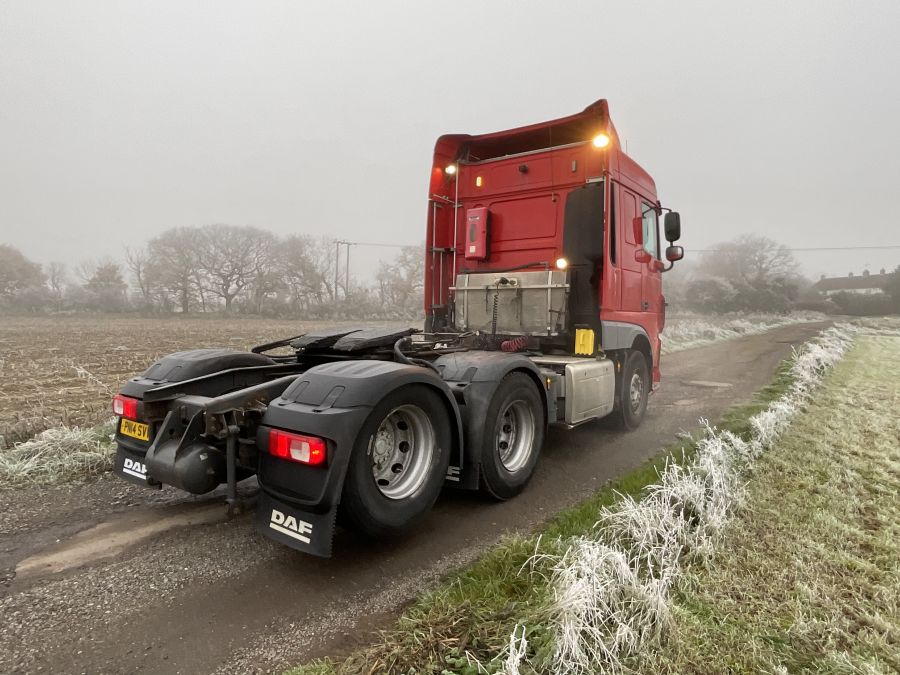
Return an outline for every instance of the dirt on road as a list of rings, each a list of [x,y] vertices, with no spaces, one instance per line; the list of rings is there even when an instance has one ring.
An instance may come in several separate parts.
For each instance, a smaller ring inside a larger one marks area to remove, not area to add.
[[[597,422],[569,431],[551,430],[535,477],[522,495],[506,503],[495,503],[473,494],[447,491],[431,515],[417,529],[400,539],[371,542],[339,530],[332,559],[316,559],[280,546],[254,533],[249,514],[228,520],[218,494],[196,499],[171,490],[147,491],[106,476],[91,483],[0,492],[0,672],[220,673],[276,672],[313,656],[340,652],[369,638],[371,629],[384,625],[397,609],[450,570],[471,560],[506,532],[529,530],[660,451],[682,432],[696,430],[700,416],[715,420],[729,406],[746,400],[770,379],[791,348],[822,330],[823,322],[785,326],[767,333],[668,355],[663,359],[663,384],[653,397],[644,426],[632,433],[613,432]],[[252,480],[242,489],[252,494]]]

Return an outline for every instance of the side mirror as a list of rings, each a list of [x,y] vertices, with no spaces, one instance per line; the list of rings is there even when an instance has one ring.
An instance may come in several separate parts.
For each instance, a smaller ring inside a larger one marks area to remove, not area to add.
[[[632,222],[634,239],[636,244],[639,246],[643,246],[643,219],[640,217],[635,217]]]
[[[665,254],[666,260],[673,263],[680,260],[684,257],[684,249],[680,246],[671,245],[666,248]]]
[[[665,239],[671,243],[677,241],[681,237],[680,214],[677,212],[669,212],[665,214],[664,221]]]

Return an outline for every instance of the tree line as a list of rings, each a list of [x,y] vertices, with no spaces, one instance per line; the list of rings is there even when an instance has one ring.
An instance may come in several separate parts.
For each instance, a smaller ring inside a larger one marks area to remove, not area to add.
[[[331,238],[300,235],[281,237],[265,230],[247,226],[211,225],[173,228],[148,241],[144,246],[126,250],[123,260],[85,261],[71,268],[56,262],[43,266],[31,261],[11,245],[0,245],[0,308],[29,312],[72,311],[138,312],[164,314],[220,313],[329,319],[413,319],[421,317],[425,247],[405,247],[389,262],[383,262],[372,282],[364,283],[342,269],[336,274],[335,242]],[[813,291],[811,282],[801,275],[796,257],[781,243],[756,235],[743,235],[677,265],[664,278],[664,293],[672,310],[689,309],[704,313],[751,312],[785,312],[798,308],[844,313],[879,314],[900,312],[900,271],[894,272],[883,293],[869,298],[847,292],[826,300]]]
[[[106,259],[82,262],[71,267],[57,262],[41,265],[27,259],[17,248],[0,244],[0,307],[27,312],[73,311],[136,312],[167,314],[219,313],[332,319],[337,318],[415,318],[422,314],[423,247],[404,247],[391,261],[383,262],[373,281],[365,283],[341,270],[337,276],[334,242],[331,238],[306,235],[278,236],[266,230],[248,226],[208,225],[172,228],[149,240],[143,247],[126,249],[123,260]]]
[[[713,246],[695,258],[678,263],[664,278],[664,291],[667,301],[675,310],[686,309],[706,314],[718,314],[734,312],[764,312],[785,313],[795,309],[804,309],[843,314],[879,315],[900,312],[900,266],[891,274],[882,292],[868,296],[855,293],[840,293],[827,298],[817,292],[812,282],[800,274],[800,266],[795,256],[786,246],[769,238],[752,234],[746,234]]]

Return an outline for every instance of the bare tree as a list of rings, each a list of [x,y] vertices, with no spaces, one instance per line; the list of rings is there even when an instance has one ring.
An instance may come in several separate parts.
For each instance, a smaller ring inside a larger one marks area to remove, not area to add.
[[[278,268],[280,277],[290,293],[292,303],[298,311],[323,304],[332,297],[333,287],[334,259],[331,240],[327,238],[316,238],[306,235],[293,235],[288,237],[279,244]]]
[[[18,306],[30,310],[39,310],[46,302],[46,289],[43,284],[44,276],[40,265],[28,259],[15,247],[5,244],[0,244],[0,305]]]
[[[272,266],[271,253],[274,249],[274,239],[272,233],[249,226],[210,225],[200,229],[198,251],[200,264],[208,284],[208,290],[223,301],[225,312],[230,312],[235,298],[255,279],[259,277],[263,269]]]
[[[777,278],[789,278],[797,275],[798,265],[794,256],[784,245],[766,237],[750,234],[745,234],[731,241],[716,245],[713,250],[703,255],[703,263],[704,271],[707,275],[744,283],[753,284],[767,283]]]
[[[258,314],[262,312],[266,300],[284,287],[284,283],[280,276],[278,250],[280,244],[274,236],[266,232],[266,237],[261,238],[255,250],[252,268],[252,277],[249,284],[250,292],[253,304],[253,311]]]
[[[792,254],[784,245],[762,236],[749,234],[718,245],[711,251],[703,254],[694,279],[687,286],[687,302],[696,309],[709,309],[713,311],[768,311],[783,312],[789,310],[797,296],[800,276],[797,262]]]
[[[64,288],[67,281],[67,271],[64,263],[54,261],[48,264],[46,268],[46,272],[47,284],[50,290],[52,298],[56,303],[58,307],[62,301],[64,292]]]
[[[411,316],[417,314],[422,305],[424,262],[422,252],[422,247],[403,247],[393,262],[383,263],[376,276],[379,300],[384,308],[392,310],[401,316]]]
[[[183,314],[187,314],[198,297],[203,281],[200,269],[198,250],[199,243],[196,228],[179,227],[173,228],[150,240],[147,247],[149,257],[146,272],[148,281],[151,285],[158,284],[163,291],[167,302],[171,299]]]
[[[120,311],[126,308],[127,300],[126,292],[128,288],[123,276],[121,265],[110,259],[102,259],[98,261],[82,263],[79,267],[79,274],[85,280],[81,287],[85,293],[85,302],[90,307],[107,311]]]
[[[131,272],[132,278],[140,294],[142,304],[146,307],[152,306],[152,294],[151,277],[148,273],[149,258],[146,248],[131,249],[126,247],[126,263]]]

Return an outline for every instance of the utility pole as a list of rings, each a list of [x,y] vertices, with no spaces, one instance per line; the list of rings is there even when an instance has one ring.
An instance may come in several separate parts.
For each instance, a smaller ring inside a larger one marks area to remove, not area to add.
[[[346,246],[346,253],[345,276],[345,298],[349,297],[349,293],[350,263],[350,250],[351,242],[343,242]]]
[[[407,244],[397,244],[362,242],[357,242],[334,239],[335,250],[334,286],[332,296],[332,301],[337,301],[339,294],[340,245],[346,246],[344,278],[345,282],[345,298],[349,297],[350,271],[350,246],[355,245],[370,247],[403,248],[411,245]]]
[[[346,246],[345,263],[345,284],[344,295],[345,299],[349,296],[350,262],[350,246],[356,242],[342,240],[335,240],[335,257],[334,288],[333,299],[335,302],[338,298],[339,271],[340,261],[340,245]]]
[[[338,288],[338,278],[339,256],[339,248],[341,243],[339,240],[335,240],[335,260],[334,279],[334,283],[332,297],[333,302],[337,302]]]

